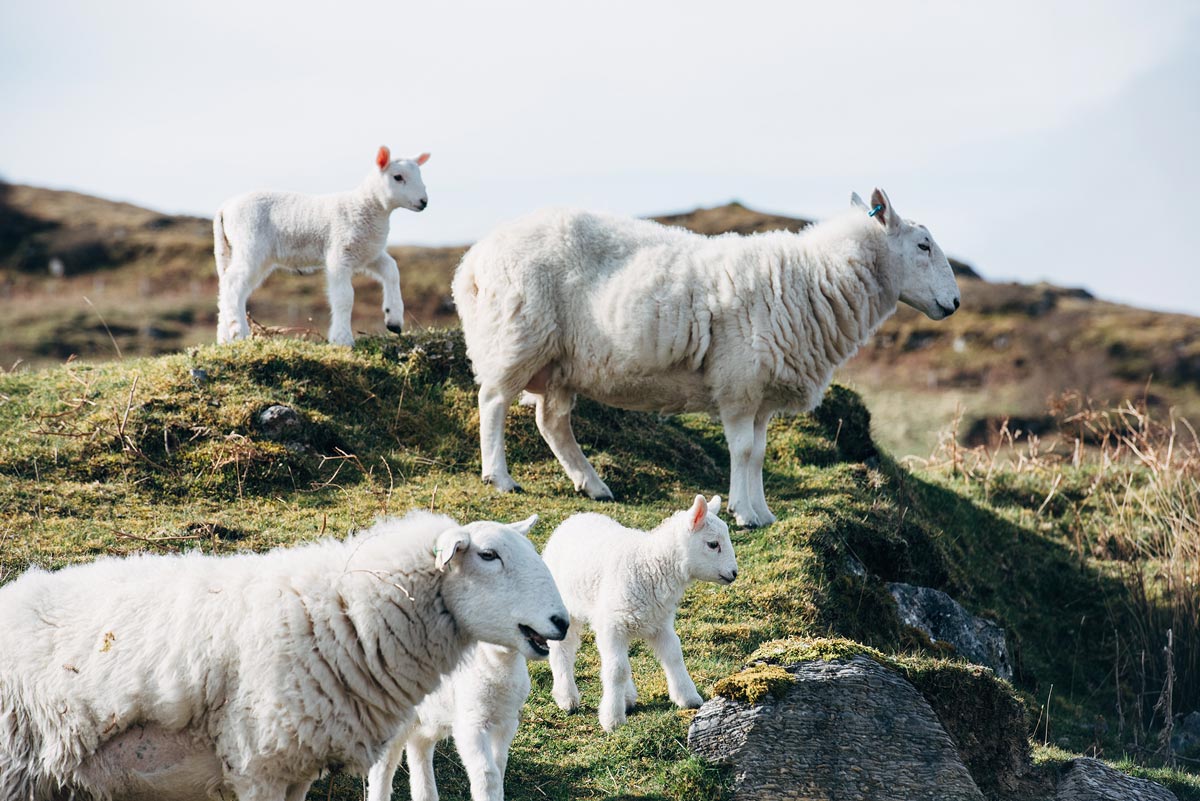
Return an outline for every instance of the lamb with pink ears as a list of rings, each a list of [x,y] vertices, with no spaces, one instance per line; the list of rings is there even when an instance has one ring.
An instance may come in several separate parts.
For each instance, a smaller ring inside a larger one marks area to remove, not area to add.
[[[225,202],[214,218],[214,250],[219,280],[218,343],[249,337],[246,309],[247,300],[272,271],[281,268],[307,274],[324,268],[331,312],[329,342],[350,347],[354,343],[351,320],[354,292],[350,277],[357,272],[367,274],[382,283],[385,324],[390,331],[401,332],[404,310],[397,263],[386,251],[390,213],[399,207],[419,212],[429,203],[419,168],[430,159],[427,152],[413,159],[392,159],[388,147],[381,146],[376,157],[376,166],[355,190],[318,196],[279,192],[255,192],[235,197]]]
[[[707,500],[699,494],[690,509],[677,512],[649,533],[622,526],[606,516],[590,513],[573,515],[561,524],[551,536],[542,554],[571,616],[571,624],[563,641],[549,643],[554,699],[567,712],[579,707],[580,697],[574,678],[575,657],[580,644],[581,623],[588,623],[594,629],[601,662],[602,694],[598,718],[607,732],[625,723],[626,713],[637,701],[628,654],[632,640],[646,640],[665,672],[670,699],[682,708],[698,708],[703,701],[686,669],[674,624],[676,611],[687,587],[695,581],[731,584],[738,575],[737,564],[727,525],[719,519],[720,496]]]

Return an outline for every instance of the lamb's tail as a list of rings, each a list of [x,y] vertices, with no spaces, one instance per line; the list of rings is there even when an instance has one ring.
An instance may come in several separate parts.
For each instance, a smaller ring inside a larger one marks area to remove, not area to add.
[[[214,253],[218,275],[222,275],[227,270],[232,258],[232,247],[225,233],[223,218],[223,210],[218,210],[213,220],[214,244]]]

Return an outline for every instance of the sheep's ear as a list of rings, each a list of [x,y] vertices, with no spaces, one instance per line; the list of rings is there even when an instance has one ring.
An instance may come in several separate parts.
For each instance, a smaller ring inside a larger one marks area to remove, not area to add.
[[[430,158],[431,154],[426,152],[419,155],[415,160],[416,164],[420,165],[424,165]]]
[[[850,199],[851,205],[853,207],[865,210],[869,210],[866,204],[856,192],[852,192]]]
[[[439,571],[443,571],[448,563],[458,554],[466,551],[470,544],[470,536],[464,528],[453,528],[442,533],[437,539],[434,553],[435,557],[435,564]]]
[[[715,495],[708,501],[709,513],[715,516],[719,514],[721,506],[722,500],[719,495]]]
[[[870,204],[873,217],[890,233],[894,233],[899,230],[899,219],[887,196],[886,192],[879,188],[875,188],[872,193]]]
[[[390,151],[387,146],[380,146],[376,156],[376,163],[380,170],[385,170],[391,161]]]
[[[692,506],[689,511],[688,518],[690,532],[695,532],[701,528],[708,513],[708,504],[703,495],[697,495]]]
[[[523,535],[528,536],[529,532],[539,519],[537,514],[534,514],[525,520],[510,524],[509,527],[514,529]]]

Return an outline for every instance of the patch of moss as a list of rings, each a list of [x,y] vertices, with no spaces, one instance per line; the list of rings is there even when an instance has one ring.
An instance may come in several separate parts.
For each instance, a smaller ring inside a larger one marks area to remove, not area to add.
[[[751,665],[734,674],[720,680],[713,686],[714,693],[730,699],[752,704],[756,704],[769,695],[780,698],[794,683],[794,677],[785,669],[774,664],[760,663]]]

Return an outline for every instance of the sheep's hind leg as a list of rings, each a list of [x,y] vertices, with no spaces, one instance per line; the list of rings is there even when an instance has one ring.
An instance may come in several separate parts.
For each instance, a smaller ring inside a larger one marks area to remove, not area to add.
[[[613,500],[612,492],[599,477],[581,449],[573,433],[570,417],[575,398],[574,394],[559,389],[547,387],[542,394],[536,396],[536,422],[540,432],[578,491],[595,500]]]
[[[247,338],[251,335],[247,317],[247,305],[250,295],[263,281],[269,271],[261,268],[255,268],[243,259],[234,258],[228,267],[219,276],[217,342],[223,343]]]
[[[505,453],[504,434],[505,424],[508,408],[517,391],[507,392],[500,386],[485,383],[480,386],[478,399],[480,420],[481,473],[483,481],[501,492],[521,491],[521,487],[514,481],[508,471]]]
[[[760,521],[759,525],[767,525],[776,521],[776,517],[769,509],[765,496],[763,481],[763,473],[768,425],[773,415],[770,411],[760,410],[755,417],[753,432],[753,446],[746,476],[747,486],[749,492],[751,508]]]

